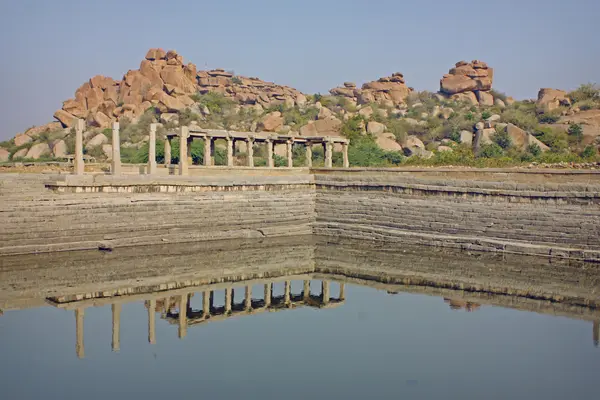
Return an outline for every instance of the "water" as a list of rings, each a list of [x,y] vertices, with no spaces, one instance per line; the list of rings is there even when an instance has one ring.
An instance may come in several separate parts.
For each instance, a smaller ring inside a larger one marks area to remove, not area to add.
[[[535,313],[459,300],[451,301],[438,296],[404,292],[393,294],[370,287],[346,283],[340,300],[339,283],[332,279],[329,285],[329,296],[321,296],[323,281],[312,278],[309,305],[303,300],[303,279],[291,279],[289,302],[296,306],[286,307],[285,282],[273,283],[271,307],[278,312],[262,312],[265,285],[257,281],[252,284],[252,312],[243,311],[247,307],[245,285],[226,285],[213,291],[212,305],[208,296],[205,302],[201,291],[183,290],[110,299],[94,300],[7,311],[0,318],[0,399],[229,399],[233,398],[266,399],[388,399],[392,398],[449,399],[564,399],[597,398],[600,351],[593,343],[598,326],[589,320]],[[234,287],[232,315],[225,313],[225,290]],[[85,310],[80,314],[82,344],[77,341],[76,317],[78,308]],[[188,309],[184,327],[179,325],[179,304]],[[213,317],[203,321],[203,310],[207,305]],[[117,332],[113,330],[113,315],[117,316]]]

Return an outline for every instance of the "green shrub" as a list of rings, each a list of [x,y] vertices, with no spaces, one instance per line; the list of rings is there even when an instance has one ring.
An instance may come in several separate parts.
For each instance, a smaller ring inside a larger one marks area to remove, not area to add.
[[[590,100],[595,101],[600,100],[600,89],[597,85],[590,83],[586,84],[579,85],[579,88],[569,93],[568,96],[574,104],[575,103]]]
[[[513,124],[519,127],[528,131],[532,131],[538,127],[538,121],[536,115],[535,108],[535,104],[531,105],[522,103],[515,103],[515,107],[507,108],[501,113],[502,121]]]
[[[589,145],[587,146],[586,146],[582,153],[582,157],[589,159],[592,158],[596,157],[598,154],[598,152],[595,146]]]
[[[575,138],[575,139],[579,144],[583,138],[583,129],[581,125],[577,124],[571,124],[568,129],[568,131],[567,131],[570,136]]]
[[[233,84],[240,85],[242,84],[242,80],[239,77],[235,76],[231,78],[231,81]]]
[[[492,113],[490,111],[486,110],[482,112],[482,119],[485,120],[486,120],[492,116]]]
[[[546,124],[552,124],[556,123],[560,120],[561,116],[560,114],[556,113],[544,113],[539,115],[538,114],[538,119],[539,123]]]
[[[205,94],[200,94],[198,93],[190,97],[201,106],[206,106],[208,110],[212,113],[221,114],[227,109],[231,109],[235,106],[235,102],[231,99],[226,97],[219,93],[213,92],[209,92]]]
[[[490,89],[490,94],[492,94],[494,98],[494,99],[498,99],[503,101],[506,102],[507,98],[506,94],[502,92],[498,91],[494,89]]]
[[[550,147],[554,151],[562,151],[568,148],[568,137],[565,132],[557,129],[553,129],[548,127],[549,128],[541,128],[537,129],[534,135],[543,143]]]
[[[507,149],[511,147],[513,143],[512,144],[512,139],[508,132],[504,130],[497,130],[497,131],[494,135],[493,134],[491,140],[503,149]]]
[[[480,157],[489,158],[498,158],[503,156],[503,150],[501,146],[496,143],[488,143],[490,144],[486,144],[482,145],[479,151],[479,155]]]
[[[540,147],[538,144],[534,143],[533,143],[529,145],[527,149],[528,152],[535,157],[539,156],[542,152]]]

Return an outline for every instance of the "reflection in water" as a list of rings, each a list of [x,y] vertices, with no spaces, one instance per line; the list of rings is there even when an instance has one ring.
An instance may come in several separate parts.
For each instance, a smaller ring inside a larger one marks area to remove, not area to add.
[[[235,283],[224,289],[224,301],[223,306],[214,306],[215,290],[202,290],[202,309],[193,309],[191,305],[191,299],[198,293],[194,290],[177,290],[164,293],[151,293],[144,296],[144,303],[148,313],[148,342],[156,345],[156,314],[160,314],[160,318],[166,321],[170,324],[178,326],[178,337],[182,340],[187,334],[188,327],[214,321],[220,321],[237,316],[254,315],[264,312],[273,312],[301,307],[324,308],[332,308],[344,303],[345,299],[345,284],[341,282],[337,284],[339,288],[338,297],[331,297],[330,290],[331,282],[327,280],[320,281],[320,292],[316,294],[311,293],[311,279],[304,279],[302,290],[295,295],[292,291],[292,280],[284,280],[284,294],[276,297],[273,293],[274,281],[267,281],[263,283],[264,293],[262,298],[254,298],[252,294],[252,285],[245,285],[244,290],[244,301],[235,303]],[[51,303],[58,307],[74,309],[76,325],[76,353],[79,358],[85,358],[84,335],[84,321],[85,309],[90,306],[89,299],[66,303]],[[120,351],[120,325],[122,304],[140,300],[135,296],[128,301],[128,296],[119,296],[111,299],[112,321],[112,350],[116,352]]]
[[[116,352],[120,351],[120,326],[122,305],[142,300],[147,312],[147,339],[150,344],[156,344],[156,314],[171,325],[177,325],[179,339],[185,338],[189,327],[215,321],[223,321],[232,317],[255,315],[265,312],[274,312],[302,307],[309,307],[318,309],[335,307],[345,303],[345,283],[341,281],[334,282],[339,287],[338,297],[331,297],[331,280],[323,279],[316,281],[312,275],[301,276],[295,275],[293,280],[289,277],[252,282],[244,285],[244,281],[234,282],[218,285],[209,285],[201,291],[196,287],[132,295],[118,296],[100,299],[90,298],[86,300],[64,301],[65,297],[60,296],[47,299],[56,307],[74,310],[75,315],[76,335],[76,353],[79,358],[85,358],[84,335],[84,319],[86,307],[111,306],[112,316],[112,350]],[[482,306],[478,303],[457,298],[443,297],[443,301],[453,310],[476,311]],[[600,331],[600,322],[596,320],[593,324],[593,345],[599,347]],[[273,289],[275,282],[283,282],[284,287],[282,295],[274,295]],[[191,303],[194,296],[202,296],[201,309],[194,309]],[[215,306],[215,292],[223,293],[223,305]],[[244,297],[242,301],[235,302],[235,292],[243,287]],[[296,294],[292,290],[292,282],[302,282],[302,290]],[[264,287],[260,298],[251,290],[258,285]],[[311,281],[318,286],[318,293],[311,292]],[[400,292],[387,290],[392,295]],[[90,297],[90,294],[78,297]],[[65,302],[57,302],[58,298]]]

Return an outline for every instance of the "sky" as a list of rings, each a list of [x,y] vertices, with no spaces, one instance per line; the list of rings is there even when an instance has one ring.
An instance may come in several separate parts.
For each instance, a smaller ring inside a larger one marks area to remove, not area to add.
[[[506,0],[502,1],[432,0],[409,1],[395,0],[304,0],[300,1],[268,0],[174,0],[168,1],[142,0],[0,0],[0,94],[0,140],[5,140],[30,127],[53,121],[52,114],[90,77],[99,74],[119,79],[130,69],[137,69],[149,48],[175,49],[188,61],[194,62],[201,69],[220,68],[294,87],[306,93],[324,93],[348,80],[359,84],[403,71],[408,85],[418,90],[438,91],[440,78],[458,61],[480,59],[495,69],[493,87],[518,99],[535,98],[541,86],[571,90],[583,83],[600,83],[600,0]]]

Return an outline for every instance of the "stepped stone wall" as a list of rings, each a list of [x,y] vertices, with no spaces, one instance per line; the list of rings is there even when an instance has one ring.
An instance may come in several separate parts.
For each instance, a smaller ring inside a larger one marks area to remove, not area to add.
[[[108,249],[125,246],[187,242],[239,238],[255,238],[312,235],[339,237],[457,248],[469,250],[528,254],[600,262],[600,174],[593,172],[518,172],[507,170],[463,171],[425,170],[312,170],[283,172],[266,169],[249,175],[220,174],[188,177],[168,176],[92,176],[13,174],[0,174],[0,240],[0,255],[82,249]]]

